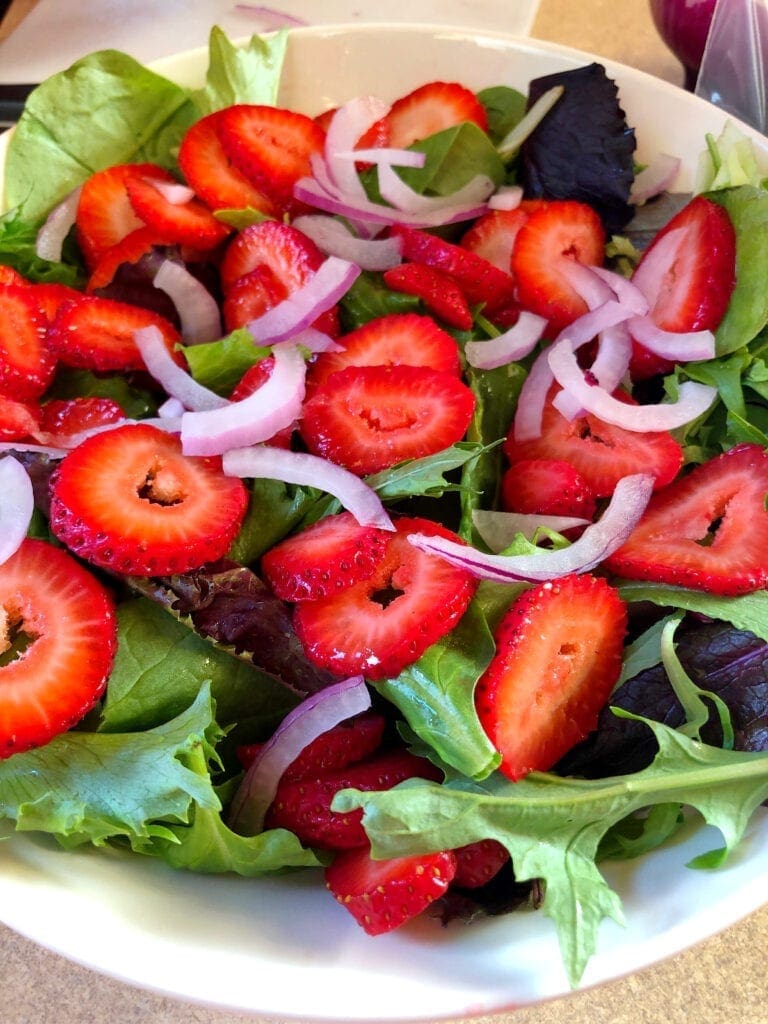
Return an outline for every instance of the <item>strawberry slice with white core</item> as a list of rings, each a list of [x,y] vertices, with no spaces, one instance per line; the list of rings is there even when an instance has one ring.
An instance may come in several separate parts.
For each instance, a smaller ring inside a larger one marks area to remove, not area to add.
[[[94,706],[104,689],[116,652],[117,632],[113,601],[104,587],[68,553],[39,540],[26,539],[14,554],[0,566],[0,758],[44,744],[76,724]]]

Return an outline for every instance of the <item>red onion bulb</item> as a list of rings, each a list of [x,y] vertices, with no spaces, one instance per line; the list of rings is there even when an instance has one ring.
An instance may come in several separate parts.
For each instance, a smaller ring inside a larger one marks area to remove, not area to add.
[[[706,42],[715,6],[716,0],[650,0],[650,9],[655,26],[666,44],[684,66],[685,74],[685,86],[690,90],[694,89]]]

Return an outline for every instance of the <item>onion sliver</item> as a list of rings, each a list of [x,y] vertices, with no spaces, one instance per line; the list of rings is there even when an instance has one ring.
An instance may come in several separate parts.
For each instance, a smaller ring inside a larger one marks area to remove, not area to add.
[[[550,368],[559,384],[566,389],[580,406],[603,421],[636,432],[651,432],[675,429],[690,422],[708,410],[717,395],[717,388],[690,381],[680,384],[678,400],[674,402],[648,405],[630,405],[615,398],[600,386],[587,383],[571,347],[566,340],[553,345],[548,351],[547,356]]]
[[[522,200],[523,196],[523,191],[520,186],[515,185],[511,186],[502,186],[488,199],[487,204],[490,209],[505,210],[509,211],[517,208]]]
[[[517,535],[521,534],[527,539],[532,540],[539,529],[546,529],[559,533],[578,527],[589,525],[590,520],[577,517],[516,513],[478,509],[473,511],[472,518],[473,524],[482,539],[492,552],[497,553],[502,551],[510,545]]]
[[[61,262],[63,242],[75,222],[78,205],[82,186],[78,186],[67,195],[50,213],[38,232],[36,239],[35,250],[37,256],[41,259],[53,262]]]
[[[360,267],[348,261],[330,255],[303,286],[260,316],[245,326],[260,344],[272,344],[289,339],[311,325],[319,315],[334,306],[345,294],[360,274]]]
[[[530,353],[542,336],[548,320],[533,313],[522,311],[513,327],[494,338],[482,341],[471,341],[465,344],[465,353],[468,363],[475,368],[484,369],[493,369],[522,359]]]
[[[180,320],[182,338],[186,344],[192,345],[214,341],[222,336],[222,327],[220,314],[217,302],[205,286],[182,265],[172,260],[163,260],[153,279],[154,286],[164,292],[171,298]]]
[[[229,404],[227,400],[199,384],[173,360],[161,332],[154,324],[134,331],[134,341],[151,376],[160,383],[169,396],[177,399],[185,408],[198,411],[219,409]]]
[[[590,571],[621,546],[628,537],[644,512],[654,487],[655,478],[647,473],[623,477],[617,484],[610,502],[598,521],[586,527],[581,536],[568,547],[555,550],[546,549],[532,555],[489,555],[442,537],[419,534],[408,534],[408,541],[420,550],[444,558],[452,564],[463,568],[480,578],[505,583],[551,580],[571,573],[581,573]]]
[[[8,455],[0,459],[0,536],[0,564],[6,562],[17,550],[26,536],[33,513],[34,503],[32,484],[27,472],[19,461],[12,456]]]
[[[285,771],[307,745],[341,722],[365,711],[370,707],[371,698],[362,676],[355,676],[330,685],[307,698],[286,716],[271,738],[266,742],[247,771],[231,802],[228,825],[241,835],[255,835],[262,831],[265,815],[274,798],[280,779]]]
[[[485,203],[494,190],[494,182],[486,175],[478,174],[457,191],[447,196],[425,196],[416,192],[401,179],[392,166],[383,163],[378,169],[378,185],[381,196],[396,209],[415,215],[429,214],[442,210],[447,206],[460,207],[465,205],[469,208]]]
[[[305,394],[306,363],[296,346],[276,346],[273,351],[274,366],[269,378],[253,393],[240,401],[227,403],[224,407],[205,411],[185,413],[181,419],[182,452],[189,455],[213,455],[222,454],[233,448],[240,448],[270,439],[278,431],[291,425],[299,415]]]
[[[630,319],[627,326],[633,338],[641,345],[663,358],[678,362],[713,359],[716,354],[716,346],[714,334],[708,330],[704,330],[680,333],[666,331],[660,328],[647,315]]]
[[[643,204],[649,199],[660,194],[671,186],[677,175],[681,165],[681,160],[677,157],[663,153],[658,153],[651,162],[636,175],[629,194],[629,202],[636,205]]]
[[[349,101],[335,111],[327,130],[324,148],[325,168],[330,179],[338,192],[361,199],[365,197],[365,190],[359,178],[355,164],[342,155],[352,150],[366,132],[389,111],[389,104],[374,96],[360,96]]]
[[[590,267],[591,271],[610,287],[618,301],[626,307],[629,315],[644,315],[648,310],[648,301],[635,283],[616,272],[604,267]]]
[[[597,274],[594,267],[583,264],[579,261],[569,257],[560,257],[554,265],[557,270],[585,303],[590,311],[617,297],[610,285]]]
[[[309,214],[296,217],[293,224],[313,241],[323,253],[351,261],[363,270],[374,271],[382,271],[399,265],[402,260],[402,237],[395,236],[379,239],[357,238],[343,222],[330,216],[319,214]]]
[[[195,196],[194,190],[188,186],[176,181],[168,181],[164,179],[145,175],[142,179],[154,187],[170,205],[179,206],[185,205],[191,201]]]
[[[226,451],[221,461],[225,475],[256,479],[272,479],[295,485],[314,487],[337,498],[343,507],[353,515],[362,526],[370,526],[392,531],[394,527],[376,492],[366,483],[354,474],[316,455],[263,446],[254,446]]]

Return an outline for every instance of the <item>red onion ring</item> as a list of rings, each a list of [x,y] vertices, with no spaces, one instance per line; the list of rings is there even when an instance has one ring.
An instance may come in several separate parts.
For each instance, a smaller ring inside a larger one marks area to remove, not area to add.
[[[669,188],[675,180],[681,165],[681,160],[674,156],[663,153],[658,153],[651,162],[636,175],[630,190],[629,199],[630,204],[641,205],[651,198],[660,194]]]
[[[157,327],[151,325],[134,331],[134,340],[149,373],[164,389],[170,397],[177,399],[185,408],[197,411],[221,409],[229,404],[227,400],[199,384],[191,376],[176,363],[169,352],[161,332]]]
[[[670,267],[674,263],[678,250],[685,242],[686,230],[682,227],[673,229],[662,236],[647,250],[632,276],[632,282],[644,295],[652,312],[659,297],[666,276]]]
[[[191,201],[195,196],[195,191],[188,186],[176,181],[170,181],[157,177],[145,175],[141,177],[156,189],[170,205],[179,206],[185,205]]]
[[[472,514],[473,524],[483,541],[493,553],[499,553],[508,547],[517,535],[521,534],[531,541],[538,530],[544,528],[560,533],[577,527],[589,525],[590,520],[577,517],[516,513],[477,509]]]
[[[18,460],[7,454],[0,461],[0,546],[0,565],[7,561],[18,549],[27,534],[34,508],[33,488],[27,472]]]
[[[452,564],[463,568],[479,578],[505,583],[551,580],[570,573],[581,573],[590,571],[621,546],[629,536],[645,510],[653,489],[655,478],[647,473],[623,477],[617,484],[612,498],[599,520],[587,526],[579,538],[566,548],[551,550],[545,549],[533,555],[489,555],[442,537],[419,534],[409,534],[407,540],[420,550],[444,558]]]
[[[695,360],[706,360],[714,358],[716,354],[716,342],[714,334],[708,330],[676,333],[663,330],[657,326],[648,315],[630,318],[627,326],[633,338],[645,348],[663,358],[682,363]]]
[[[389,104],[374,96],[360,96],[349,101],[335,111],[327,130],[324,148],[325,169],[337,195],[343,195],[365,200],[365,190],[359,178],[355,162],[339,155],[352,151],[362,136],[389,111]],[[318,169],[313,163],[313,174]]]
[[[272,479],[296,485],[311,486],[336,497],[343,507],[349,511],[362,526],[374,526],[380,529],[392,531],[394,527],[377,494],[370,486],[354,474],[322,458],[310,454],[257,445],[252,447],[233,449],[225,452],[222,462],[225,475],[256,479]]]
[[[363,270],[372,271],[382,271],[398,265],[402,260],[402,237],[394,236],[380,239],[358,238],[354,235],[344,222],[323,214],[310,214],[297,217],[293,222],[294,226],[309,237],[323,253],[351,261]]]
[[[547,319],[523,310],[514,326],[493,339],[467,342],[465,346],[465,355],[468,363],[475,368],[490,370],[520,360],[529,354],[541,338],[547,323]]]
[[[433,216],[436,211],[443,211],[448,206],[459,208],[466,206],[469,210],[485,203],[496,187],[491,178],[481,174],[476,175],[461,188],[447,197],[422,195],[416,192],[402,180],[391,165],[384,163],[378,167],[378,185],[381,196],[396,209],[409,214]]]
[[[629,314],[641,316],[648,312],[648,303],[644,295],[634,283],[620,274],[605,267],[591,267],[592,272],[596,275],[610,287],[618,301],[627,308]]]
[[[371,698],[362,676],[355,676],[329,686],[305,699],[285,717],[273,735],[260,750],[245,774],[230,804],[228,823],[230,828],[242,835],[256,835],[263,830],[265,815],[274,798],[280,779],[285,771],[307,745],[341,722],[370,708]]]
[[[240,448],[270,439],[278,431],[291,425],[299,416],[305,393],[306,364],[296,346],[275,346],[273,351],[274,365],[269,378],[253,393],[240,401],[226,403],[224,407],[202,411],[186,412],[181,419],[181,438],[183,453],[191,455],[220,455],[233,448]]]
[[[507,210],[512,210],[517,208],[522,200],[523,196],[523,191],[520,186],[515,185],[511,186],[502,186],[488,199],[487,203],[488,209]]]
[[[53,262],[60,262],[62,257],[62,249],[65,238],[74,224],[82,186],[79,186],[73,190],[58,204],[52,209],[47,218],[39,230],[36,238],[35,249],[36,255],[41,259]]]
[[[192,345],[214,341],[222,336],[222,325],[218,304],[206,287],[182,265],[169,259],[163,261],[153,279],[153,285],[164,292],[171,298],[180,320],[182,340],[188,345]]]

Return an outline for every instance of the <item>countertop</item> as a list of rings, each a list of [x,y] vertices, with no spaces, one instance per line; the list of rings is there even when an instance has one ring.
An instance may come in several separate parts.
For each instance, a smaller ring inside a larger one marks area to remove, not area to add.
[[[649,969],[592,990],[578,992],[548,1004],[520,1010],[513,1014],[478,1019],[483,1024],[702,1024],[721,1022],[768,1024],[768,978],[764,961],[768,942],[768,906],[723,933]],[[0,982],[3,991],[0,1024],[104,1024],[234,1024],[251,1018],[194,1005],[139,990],[93,972],[38,947],[0,925]],[[517,20],[516,32],[530,29],[531,36],[566,44],[632,65],[679,84],[683,81],[681,68],[656,35],[644,0],[539,0],[538,5],[525,3],[515,12],[515,0],[507,0],[508,21]],[[0,80],[14,81],[12,59],[24,65],[23,54],[34,52],[16,44],[24,39],[24,20],[35,7],[34,0],[15,0],[0,29],[0,39],[13,37],[0,46]],[[484,0],[467,3],[449,0],[450,12],[440,7],[442,20],[462,11],[477,22]],[[88,6],[78,1],[56,0],[63,24],[72,13]],[[329,21],[327,4],[323,3],[323,21]]]

